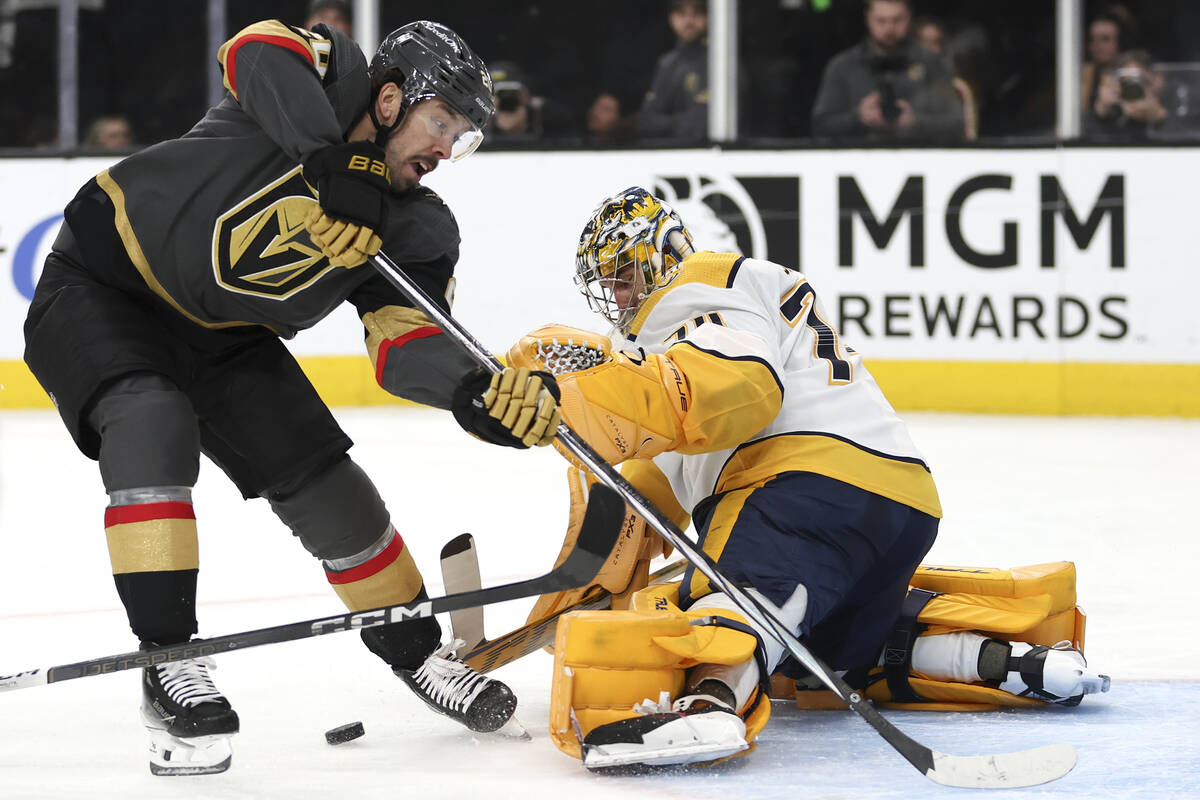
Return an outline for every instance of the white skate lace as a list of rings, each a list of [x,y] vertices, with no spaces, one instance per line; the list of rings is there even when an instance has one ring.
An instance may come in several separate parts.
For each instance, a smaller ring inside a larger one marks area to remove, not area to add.
[[[156,666],[160,682],[167,695],[176,703],[185,707],[192,707],[205,702],[226,701],[215,687],[208,673],[208,669],[215,669],[215,662],[209,657],[168,663]]]
[[[431,654],[414,674],[414,679],[424,692],[439,705],[462,713],[489,683],[490,679],[476,672],[468,665],[452,654],[454,650],[466,643],[462,640],[455,639]]]
[[[545,365],[546,370],[556,377],[565,373],[580,371],[605,363],[610,360],[609,354],[585,341],[577,343],[569,337],[564,343],[555,338],[540,341],[537,350],[538,359]]]

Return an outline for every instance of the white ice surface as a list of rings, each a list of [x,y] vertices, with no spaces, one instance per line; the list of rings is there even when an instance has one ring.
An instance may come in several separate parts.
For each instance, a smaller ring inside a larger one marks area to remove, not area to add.
[[[547,737],[550,658],[541,652],[494,673],[515,687],[533,742],[498,741],[473,735],[426,710],[350,633],[222,655],[215,678],[243,717],[232,770],[220,776],[154,779],[147,769],[144,736],[137,722],[137,673],[130,672],[5,693],[0,698],[0,798],[461,798],[756,798],[961,797],[977,793],[939,787],[919,775],[854,715],[837,712],[802,712],[779,703],[755,753],[712,770],[633,778],[595,777],[554,748]],[[1068,741],[1080,750],[1079,766],[1066,778],[1045,787],[1005,793],[1006,797],[1200,797],[1200,646],[1194,621],[1200,541],[1194,493],[1200,485],[1200,421],[905,415],[935,473],[946,515],[929,563],[1005,566],[1069,559],[1078,565],[1080,601],[1088,611],[1088,659],[1113,677],[1113,690],[1072,710],[970,714],[885,713],[903,730],[934,749],[967,756]],[[4,412],[0,418],[0,675],[122,652],[134,646],[112,585],[101,522],[105,499],[94,464],[78,454],[52,412]],[[434,593],[441,593],[435,558],[444,540],[468,530],[477,536],[485,585],[528,577],[547,568],[559,549],[566,511],[562,461],[553,451],[519,452],[483,445],[462,434],[447,415],[425,410],[338,410],[337,416],[357,443],[351,454],[373,477]],[[201,537],[200,634],[215,635],[338,613],[341,609],[318,567],[261,501],[243,502],[222,474],[205,463],[195,497]],[[487,631],[495,636],[522,622],[531,600],[489,607]],[[324,743],[323,730],[354,720],[364,721],[366,737],[336,748]]]

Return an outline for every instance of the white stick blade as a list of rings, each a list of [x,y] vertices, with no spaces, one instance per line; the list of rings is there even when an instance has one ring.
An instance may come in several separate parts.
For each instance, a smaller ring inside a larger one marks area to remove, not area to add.
[[[1038,785],[1055,780],[1067,774],[1076,765],[1077,753],[1072,745],[1056,744],[1023,751],[981,756],[957,756],[934,752],[934,767],[926,773],[929,778],[943,785],[966,788],[1017,788]]]

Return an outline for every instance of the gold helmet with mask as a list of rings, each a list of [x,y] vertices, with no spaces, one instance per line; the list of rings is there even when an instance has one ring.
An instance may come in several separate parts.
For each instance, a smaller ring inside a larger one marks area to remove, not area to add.
[[[640,187],[633,186],[604,200],[592,213],[582,233],[577,250],[575,282],[591,308],[626,333],[643,300],[695,250],[691,237],[677,213],[667,204]],[[634,294],[623,308],[617,303],[616,286],[631,284]],[[619,275],[627,266],[636,268]]]

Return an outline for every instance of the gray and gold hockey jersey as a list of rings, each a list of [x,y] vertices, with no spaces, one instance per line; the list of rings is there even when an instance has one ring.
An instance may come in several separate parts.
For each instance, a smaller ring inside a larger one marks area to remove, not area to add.
[[[368,347],[380,384],[391,393],[446,408],[453,386],[473,364],[368,263],[351,269],[333,267],[306,234],[303,221],[317,200],[316,190],[303,179],[300,163],[319,149],[342,142],[344,134],[364,115],[371,95],[366,60],[354,40],[323,25],[311,32],[270,20],[250,26],[224,44],[218,54],[228,93],[183,137],[154,145],[121,161],[95,179],[116,207],[116,227],[130,259],[150,290],[194,324],[214,329],[257,324],[286,339],[318,322],[347,299],[355,305],[366,326]],[[458,257],[459,233],[453,215],[436,194],[420,186],[390,198],[382,249],[433,298],[444,298]]]

